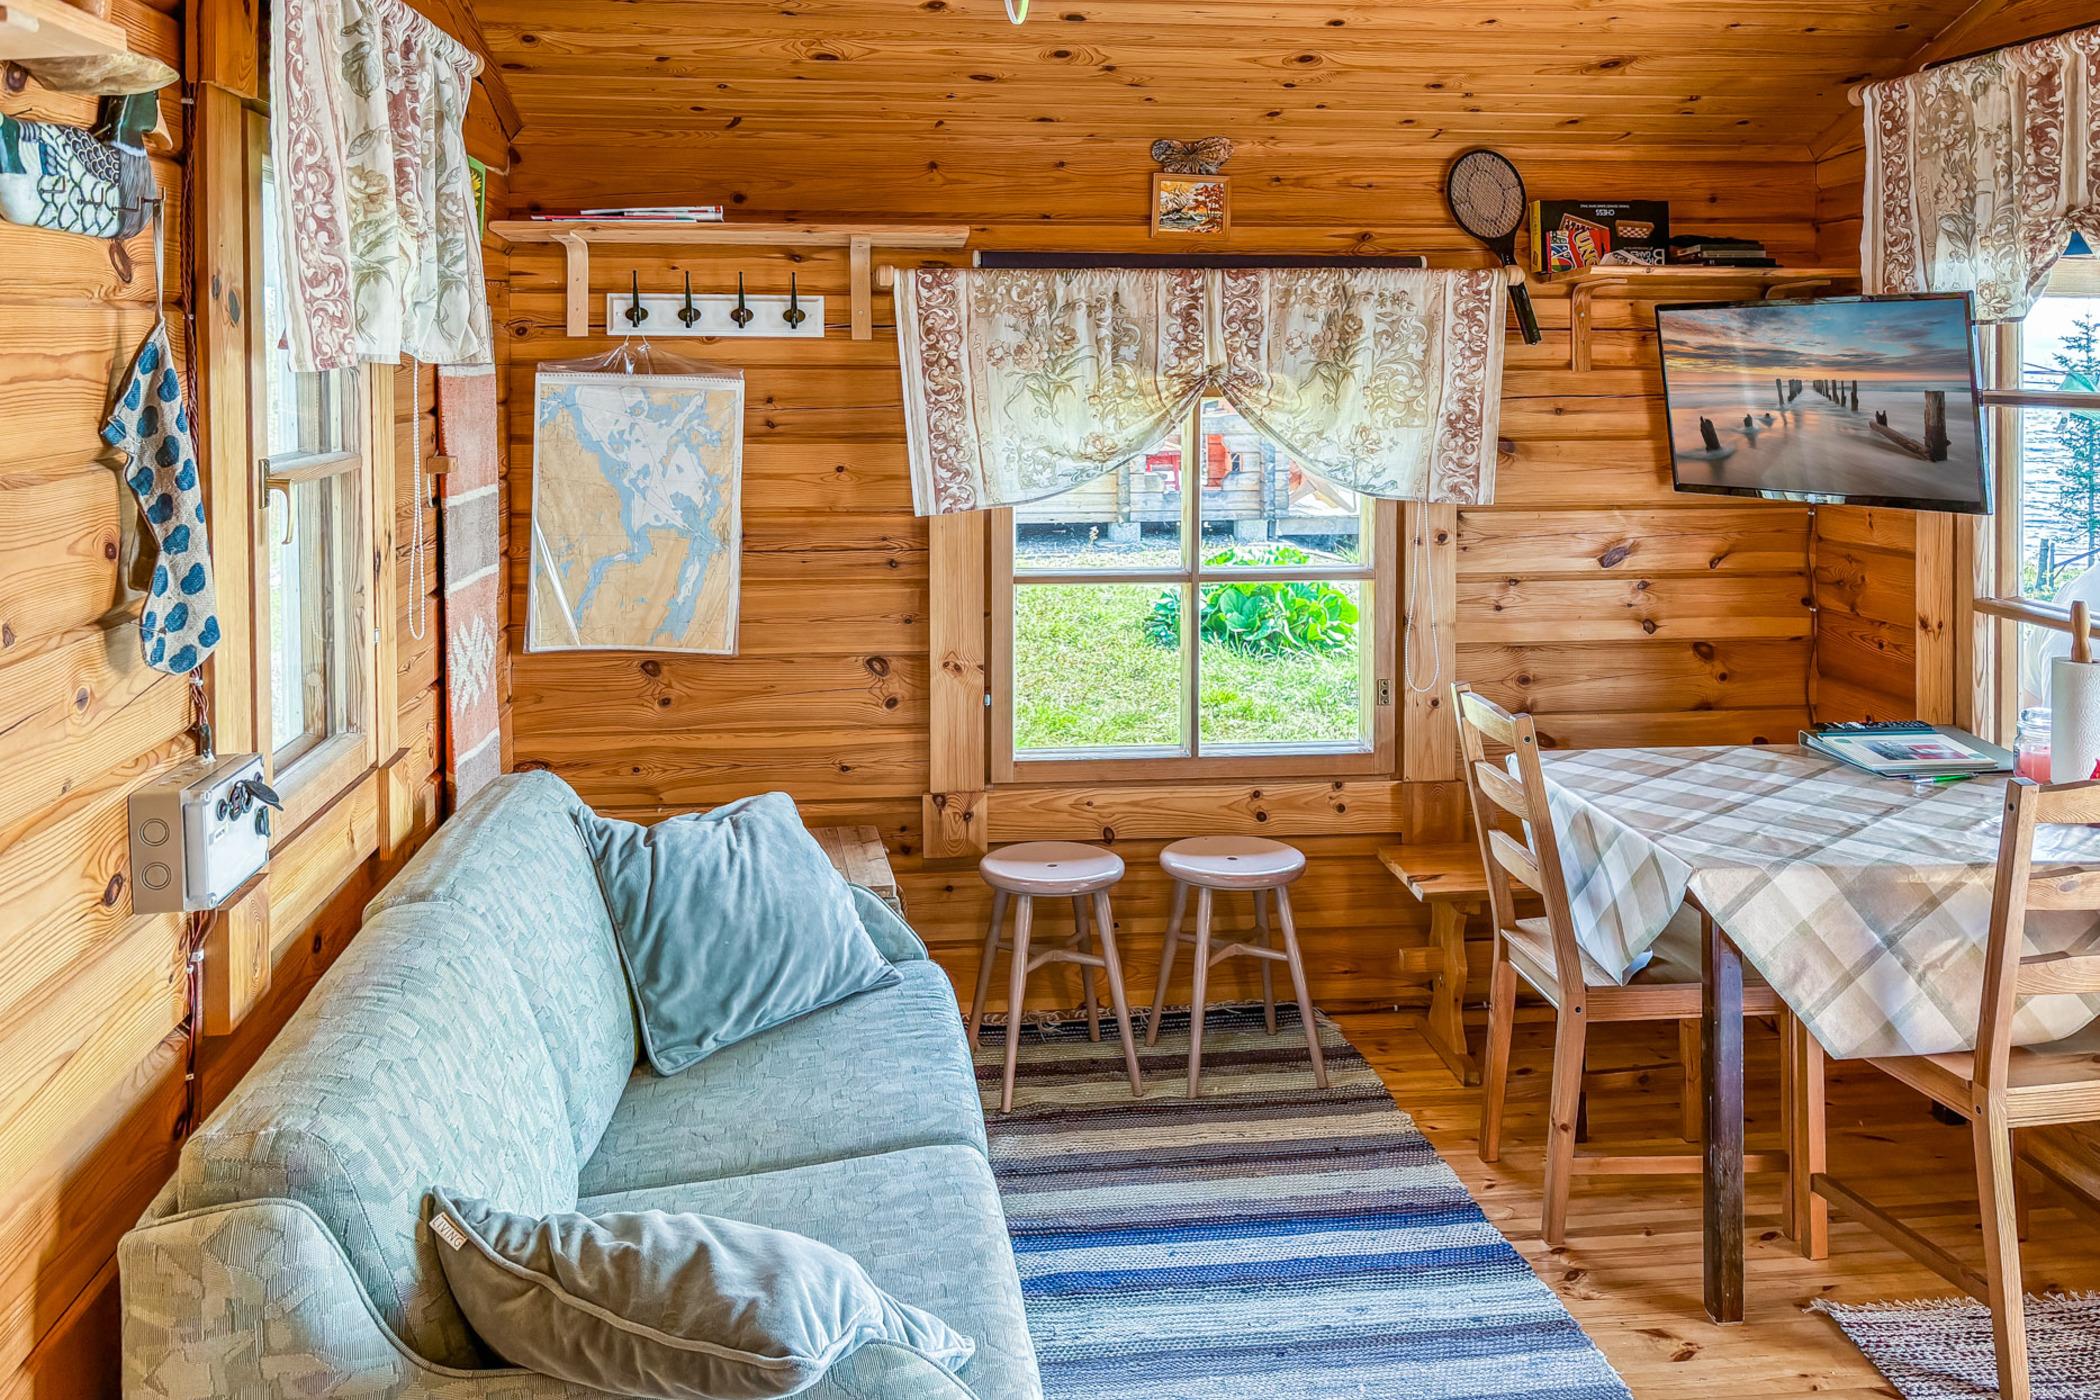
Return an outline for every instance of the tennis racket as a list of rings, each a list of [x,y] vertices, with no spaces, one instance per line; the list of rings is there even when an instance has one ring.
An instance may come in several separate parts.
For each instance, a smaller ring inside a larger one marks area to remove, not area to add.
[[[1447,205],[1461,229],[1498,255],[1504,267],[1516,267],[1515,248],[1516,234],[1526,215],[1525,187],[1514,165],[1499,152],[1477,147],[1458,156],[1447,173],[1445,192]],[[1521,272],[1511,281],[1510,296],[1526,344],[1537,344],[1543,338]]]

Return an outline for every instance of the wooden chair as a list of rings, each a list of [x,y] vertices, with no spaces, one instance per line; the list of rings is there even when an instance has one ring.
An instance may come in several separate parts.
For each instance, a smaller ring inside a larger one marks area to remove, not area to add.
[[[1643,1021],[1691,1023],[1693,1034],[1679,1036],[1685,1056],[1686,1134],[1695,1137],[1698,1089],[1692,1049],[1702,1008],[1702,970],[1673,961],[1665,948],[1626,985],[1619,985],[1576,941],[1564,874],[1551,821],[1535,726],[1529,714],[1512,715],[1460,683],[1452,689],[1475,830],[1489,878],[1487,892],[1494,929],[1488,1037],[1483,1062],[1484,1097],[1479,1140],[1482,1161],[1499,1161],[1517,986],[1520,978],[1555,1008],[1557,1020],[1544,1170],[1542,1236],[1550,1245],[1564,1243],[1569,1191],[1573,1174],[1700,1174],[1704,1161],[1697,1153],[1629,1155],[1576,1153],[1586,1040],[1591,1025]],[[1790,1187],[1789,1233],[1807,1245],[1814,1234],[1795,1207],[1810,1202],[1806,1173],[1809,1153],[1746,1153],[1747,1171],[1787,1169],[1801,1162]],[[1823,1112],[1820,1076],[1788,1074],[1788,1116],[1820,1125]],[[1784,1010],[1769,984],[1745,977],[1743,1015],[1772,1016]],[[1543,900],[1544,918],[1519,918],[1509,876]],[[1517,778],[1485,754],[1489,741],[1510,748],[1516,755]]]
[[[2090,1036],[2033,1048],[2012,1045],[2012,1026],[2019,997],[2040,994],[2100,994],[2100,953],[2025,956],[2025,923],[2029,910],[2100,910],[2100,870],[2032,878],[2030,871],[2036,825],[2100,823],[2100,780],[2044,787],[2016,778],[2007,787],[1975,1051],[1868,1061],[1971,1123],[1986,1266],[1983,1275],[1825,1173],[1814,1175],[1813,1190],[1991,1307],[2001,1400],[2030,1400],[2016,1198],[2014,1135],[2066,1124],[2100,1122],[2100,1056]]]

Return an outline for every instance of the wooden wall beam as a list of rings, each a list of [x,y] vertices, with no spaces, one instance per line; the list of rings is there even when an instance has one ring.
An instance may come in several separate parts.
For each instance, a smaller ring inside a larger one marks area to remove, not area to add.
[[[1454,506],[1411,503],[1405,509],[1400,601],[1403,621],[1397,670],[1403,697],[1400,775],[1409,781],[1440,782],[1459,778],[1456,728],[1448,704],[1448,687],[1461,677],[1457,674],[1458,610],[1458,509]]]
[[[929,791],[924,799],[924,849],[931,859],[963,859],[980,855],[989,847],[984,797],[988,786],[986,561],[987,523],[984,512],[933,517],[928,521],[930,704]]]
[[[196,112],[190,226],[194,259],[197,425],[221,626],[226,640],[210,661],[210,716],[220,751],[250,750],[258,744],[257,718],[267,680],[256,665],[252,646],[255,569],[268,550],[251,434],[255,409],[249,398],[252,353],[247,288],[259,285],[259,230],[250,229],[251,191],[259,185],[260,170],[250,163],[249,113],[233,88],[208,82],[195,89]],[[224,0],[224,4],[199,6],[199,26],[218,8],[238,8],[238,0]],[[212,62],[228,64],[227,39],[213,42]]]
[[[1951,724],[1957,720],[1961,651],[1957,621],[1957,572],[1965,563],[1956,547],[1956,517],[1942,512],[1919,512],[1916,529],[1915,580],[1917,618],[1915,691],[1917,718],[1930,723]]]

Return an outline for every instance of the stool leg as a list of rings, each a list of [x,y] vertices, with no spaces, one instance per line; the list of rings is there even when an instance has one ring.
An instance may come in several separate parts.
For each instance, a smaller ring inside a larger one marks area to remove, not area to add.
[[[1188,1061],[1187,1096],[1192,1099],[1200,1095],[1201,1059],[1210,953],[1210,939],[1214,892],[1209,887],[1198,887],[1197,893],[1196,927],[1193,946],[1194,967],[1191,1018],[1191,1043]]]
[[[1081,965],[1089,1039],[1097,1044],[1100,1040],[1100,1033],[1095,981],[1095,971],[1090,965]],[[1075,944],[1080,952],[1093,952],[1093,940],[1089,931],[1085,896],[1076,896],[1071,900],[1075,923]]]
[[[1288,966],[1312,1062],[1316,1086],[1323,1089],[1328,1088],[1328,1079],[1312,1002],[1309,995],[1301,953],[1295,934],[1295,927],[1287,889],[1279,886],[1275,892]]]
[[[1273,963],[1263,958],[1260,963],[1266,1031],[1273,1036],[1276,1031],[1276,1018],[1273,982]],[[1263,949],[1271,948],[1271,933],[1266,905],[1266,891],[1256,889],[1253,893],[1256,926]]]
[[[1032,898],[1024,894],[1016,897],[1009,983],[1009,1018],[1006,1042],[1001,1106],[1002,1112],[1011,1111],[1017,1067],[1019,1036],[1025,991],[1032,919]]]
[[[1134,1097],[1143,1095],[1142,1079],[1134,1039],[1134,1033],[1115,936],[1109,896],[1105,890],[1094,893],[1095,922],[1101,954],[1104,960],[1109,997],[1117,1018],[1119,1034]]]
[[[1156,985],[1155,996],[1146,1033],[1147,1047],[1157,1045],[1161,1019],[1180,935],[1187,895],[1187,886],[1176,880],[1174,887],[1169,920],[1166,929]]]
[[[968,1041],[973,1050],[978,1046],[983,1012],[992,980],[996,955],[1009,896],[1004,890],[996,890],[970,1015]]]

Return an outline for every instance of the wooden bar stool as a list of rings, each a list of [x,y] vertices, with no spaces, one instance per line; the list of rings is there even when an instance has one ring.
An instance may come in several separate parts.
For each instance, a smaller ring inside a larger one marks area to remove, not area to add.
[[[1183,839],[1166,847],[1159,858],[1163,869],[1176,882],[1146,1040],[1149,1047],[1156,1044],[1190,888],[1196,889],[1191,1037],[1187,1093],[1192,1099],[1200,1094],[1201,1055],[1209,971],[1216,963],[1236,955],[1260,958],[1266,1026],[1273,1035],[1276,1025],[1271,962],[1284,962],[1288,967],[1318,1087],[1327,1088],[1328,1081],[1286,886],[1302,874],[1307,861],[1301,852],[1283,843],[1254,837],[1214,836]],[[1213,893],[1245,890],[1254,896],[1255,929],[1261,946],[1242,941],[1211,950]],[[1273,893],[1284,945],[1281,951],[1272,948],[1265,896]]]
[[[1104,970],[1134,1096],[1142,1093],[1142,1082],[1115,935],[1108,890],[1123,877],[1125,865],[1119,856],[1095,846],[1064,842],[1029,842],[1005,847],[984,856],[979,874],[996,893],[970,1016],[969,1042],[976,1047],[998,949],[1010,946],[1009,1005],[1001,1109],[1011,1111],[1016,1074],[1020,1025],[1027,975],[1039,967],[1054,962],[1074,963],[1083,968],[1089,1038],[1100,1041],[1094,970]],[[1063,945],[1032,951],[1033,900],[1038,897],[1071,899],[1075,926]],[[1014,905],[1014,929],[1010,944],[1000,937],[1009,900]]]

